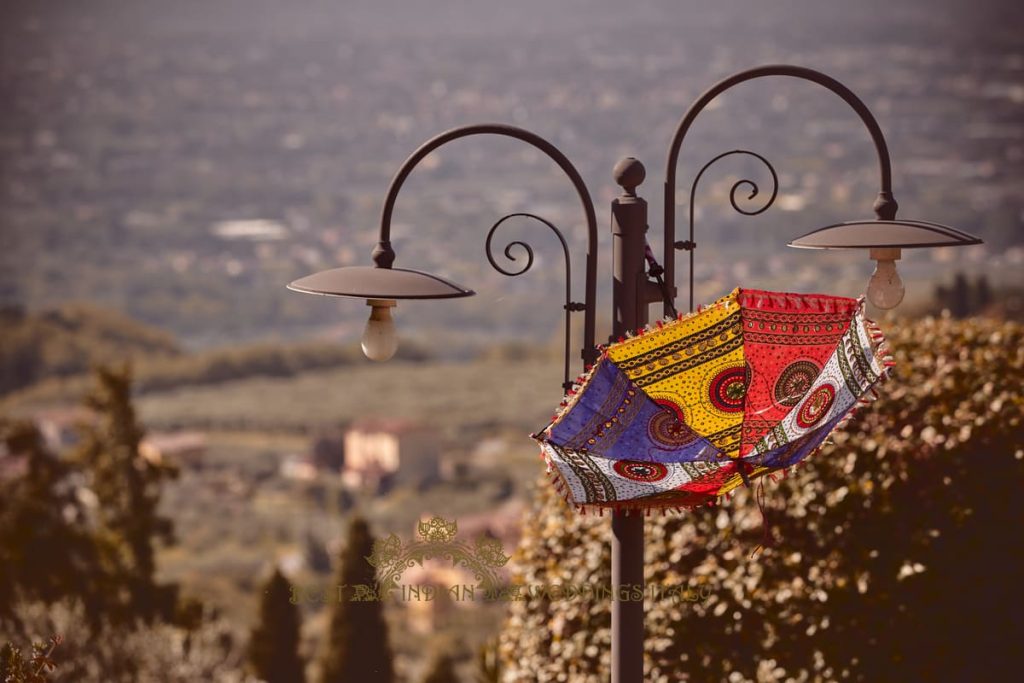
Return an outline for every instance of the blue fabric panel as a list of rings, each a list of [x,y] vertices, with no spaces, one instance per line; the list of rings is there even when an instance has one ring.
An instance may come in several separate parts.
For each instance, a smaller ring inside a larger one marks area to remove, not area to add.
[[[558,446],[609,459],[670,463],[717,460],[725,456],[708,441],[695,433],[684,423],[678,420],[674,412],[657,404],[640,389],[612,362],[606,358],[600,361],[577,401],[551,429],[547,440]]]

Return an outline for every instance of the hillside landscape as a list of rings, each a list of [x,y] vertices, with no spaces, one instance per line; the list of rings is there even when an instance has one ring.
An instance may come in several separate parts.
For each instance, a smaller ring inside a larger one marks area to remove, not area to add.
[[[32,2],[0,3],[0,683],[597,683],[611,678],[610,600],[573,595],[573,587],[610,585],[610,515],[579,514],[558,494],[532,436],[549,425],[582,361],[585,254],[596,248],[596,344],[611,342],[616,247],[609,222],[616,162],[631,155],[644,163],[649,247],[662,262],[664,163],[673,132],[695,97],[729,74],[761,64],[804,64],[848,84],[875,116],[887,140],[899,218],[939,222],[978,235],[984,243],[958,248],[903,248],[897,266],[907,296],[892,312],[866,306],[892,345],[895,376],[803,465],[706,507],[645,517],[647,585],[676,595],[647,595],[643,679],[655,683],[1014,681],[1024,622],[1017,605],[1024,555],[1014,532],[1024,509],[1024,79],[1024,4],[1004,0],[858,0],[854,2],[711,0],[430,0],[111,0]],[[676,307],[712,302],[737,287],[860,297],[876,265],[865,249],[789,250],[787,242],[820,226],[872,217],[881,177],[873,139],[842,98],[797,78],[770,77],[743,84],[713,100],[693,123],[678,159],[675,240],[695,239],[690,252],[676,248]],[[564,152],[587,185],[598,229],[592,246],[574,187],[545,155],[517,140],[489,136],[456,141],[426,156],[401,188],[390,227],[396,265],[449,278],[477,295],[449,300],[399,300],[393,312],[399,350],[387,363],[369,361],[359,346],[371,310],[364,299],[308,296],[286,288],[295,279],[334,267],[371,265],[388,184],[409,154],[442,130],[479,121],[527,128]],[[486,253],[487,229],[509,213],[537,214],[564,234],[571,278],[554,234],[524,217],[502,223]]]

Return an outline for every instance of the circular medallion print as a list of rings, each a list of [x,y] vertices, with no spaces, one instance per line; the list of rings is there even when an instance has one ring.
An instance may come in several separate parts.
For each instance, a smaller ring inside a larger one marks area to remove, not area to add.
[[[648,423],[648,432],[651,439],[660,445],[672,448],[679,448],[691,443],[698,437],[687,424],[678,418],[675,412],[666,409],[657,412]]]
[[[653,462],[642,462],[636,461],[620,460],[613,463],[613,468],[616,473],[629,480],[641,482],[655,482],[665,478],[668,474],[668,469],[664,464]]]
[[[796,417],[797,425],[801,428],[807,429],[819,422],[829,411],[835,399],[835,388],[829,384],[823,384],[814,390],[800,408]]]
[[[774,397],[777,403],[784,406],[791,407],[797,405],[811,387],[820,370],[813,362],[806,360],[799,360],[789,365],[783,370],[775,384],[774,391]]]
[[[652,397],[655,403],[666,410],[675,414],[677,420],[683,422],[687,422],[686,413],[681,405],[672,399],[663,396],[661,397]]]
[[[711,402],[718,410],[728,413],[742,412],[744,405],[744,399],[749,380],[746,365],[726,368],[716,374],[711,381],[709,389]]]

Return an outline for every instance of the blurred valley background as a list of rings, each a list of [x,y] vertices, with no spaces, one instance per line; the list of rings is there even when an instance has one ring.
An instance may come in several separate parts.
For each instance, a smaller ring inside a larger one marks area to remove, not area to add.
[[[845,445],[862,460],[821,467],[797,484],[839,488],[852,471],[861,481],[848,500],[908,478],[885,439],[917,444],[936,471],[982,452],[1003,458],[1007,482],[1021,475],[1020,325],[1024,292],[1024,11],[1012,1],[772,2],[571,1],[219,0],[168,2],[98,2],[6,3],[0,9],[0,427],[0,645],[62,632],[54,680],[241,680],[265,673],[253,643],[288,642],[259,625],[300,619],[295,670],[330,681],[333,604],[272,602],[275,567],[293,584],[321,590],[336,584],[342,555],[366,539],[354,519],[367,519],[372,535],[412,538],[420,518],[458,519],[460,536],[491,535],[513,556],[510,572],[564,582],[582,567],[608,565],[567,552],[587,538],[600,556],[600,533],[534,490],[542,467],[527,434],[543,426],[561,395],[561,258],[556,240],[533,225],[509,225],[504,240],[525,239],[537,249],[534,269],[514,280],[492,271],[483,254],[485,229],[506,212],[530,210],[561,226],[575,254],[584,251],[583,215],[570,185],[547,159],[514,141],[478,138],[449,145],[421,165],[399,198],[392,231],[399,265],[443,274],[478,291],[476,298],[398,306],[400,356],[385,366],[363,360],[356,344],[367,314],[364,303],[296,295],[283,285],[318,269],[369,263],[384,193],[400,162],[428,137],[452,126],[482,121],[511,122],[548,138],[572,159],[591,189],[601,225],[616,190],[610,170],[621,156],[634,155],[647,165],[652,245],[660,256],[661,178],[670,137],[687,106],[705,88],[733,71],[763,63],[794,63],[820,69],[849,85],[875,113],[889,141],[900,215],[947,223],[983,237],[981,247],[906,253],[900,265],[908,300],[885,325],[900,331],[907,370],[893,399]],[[693,173],[716,154],[741,147],[765,155],[779,170],[779,196],[772,210],[751,218],[733,212],[727,191],[741,177],[771,188],[767,170],[741,160],[719,163],[705,175],[697,201],[697,302],[712,300],[737,285],[857,296],[873,265],[860,254],[786,250],[783,243],[820,225],[872,215],[878,175],[870,139],[848,107],[825,90],[787,78],[735,88],[699,118],[685,144],[679,170],[680,231]],[[607,665],[606,614],[567,616],[524,605],[387,604],[390,652],[398,680],[549,680],[574,666],[575,681],[604,680]],[[843,647],[800,648],[804,622],[777,663],[740,671],[735,639],[710,639],[702,655],[680,656],[669,617],[656,612],[654,680],[833,680],[845,666],[857,680],[892,680]],[[818,605],[818,589],[853,590],[836,610],[886,610],[856,590],[869,562],[821,572],[806,566],[841,530],[813,542],[788,566],[809,585],[772,584],[763,605],[736,592],[737,609],[765,622],[779,593]],[[728,524],[714,516],[656,523],[654,560],[678,564],[680,543],[701,548],[694,576],[734,549],[707,541]],[[959,499],[938,506],[919,526],[973,535]],[[806,508],[838,530],[862,513],[833,499]],[[83,620],[127,633],[120,646],[87,646]],[[602,229],[598,315],[609,307],[610,236]],[[854,526],[863,548],[876,541],[904,561],[900,539],[864,536],[884,515]],[[733,613],[717,592],[706,617],[727,621]],[[445,582],[445,568],[429,564],[419,580]],[[554,575],[541,547],[552,548],[567,573]],[[737,561],[720,586],[751,578]],[[769,549],[749,566],[783,560]],[[973,520],[1012,520],[1002,509]],[[739,676],[705,665],[725,659]]]

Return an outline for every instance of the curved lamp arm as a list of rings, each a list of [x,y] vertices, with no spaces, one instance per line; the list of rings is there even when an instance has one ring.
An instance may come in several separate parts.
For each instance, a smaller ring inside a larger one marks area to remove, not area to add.
[[[718,82],[697,98],[680,121],[672,141],[667,160],[664,194],[664,259],[665,279],[669,288],[675,288],[675,249],[682,248],[690,250],[690,308],[693,304],[693,255],[694,242],[691,201],[691,230],[688,242],[683,242],[677,247],[675,239],[675,213],[676,177],[679,154],[685,137],[694,121],[710,102],[723,92],[734,86],[747,81],[766,76],[786,76],[798,78],[816,83],[833,92],[846,102],[858,115],[870,134],[877,153],[880,177],[880,189],[874,207],[877,217],[886,220],[894,220],[898,206],[891,192],[891,164],[887,145],[883,134],[876,120],[864,103],[847,87],[832,77],[810,68],[788,65],[768,65],[739,72]]]
[[[395,257],[395,253],[390,242],[391,219],[397,196],[403,184],[416,165],[437,148],[453,140],[474,135],[499,135],[523,141],[542,151],[556,163],[572,182],[583,206],[587,228],[587,251],[585,271],[585,294],[582,308],[567,299],[567,312],[582,309],[584,313],[584,338],[581,356],[586,364],[592,363],[596,357],[595,336],[595,320],[598,236],[596,218],[591,197],[578,171],[563,153],[545,139],[527,130],[504,124],[477,124],[452,129],[438,135],[423,144],[407,158],[391,181],[382,210],[379,240],[371,255],[375,264],[379,268],[391,268]],[[488,259],[495,268],[507,275],[511,273],[497,267],[490,253],[490,240],[496,224],[487,238]],[[529,263],[525,268],[512,274],[520,274],[529,269]],[[508,249],[511,244],[506,249],[506,255],[511,259]],[[528,252],[530,257],[532,264],[532,252]],[[565,258],[568,265],[568,251]],[[561,240],[561,235],[555,230]]]

